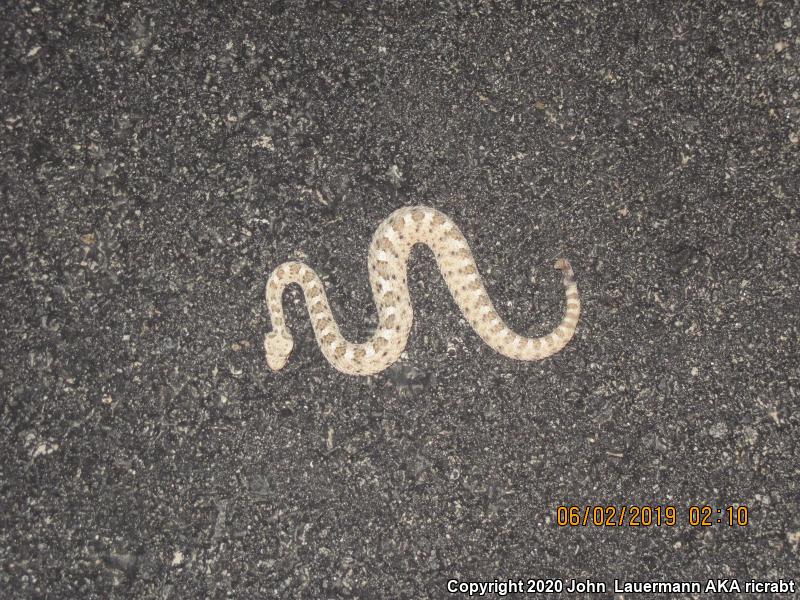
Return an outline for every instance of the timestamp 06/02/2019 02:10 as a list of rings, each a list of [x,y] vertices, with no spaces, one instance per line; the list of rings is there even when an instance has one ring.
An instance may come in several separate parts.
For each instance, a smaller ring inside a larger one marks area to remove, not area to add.
[[[588,526],[605,527],[627,526],[631,527],[674,526],[685,524],[692,526],[708,527],[716,525],[725,525],[731,527],[745,527],[749,525],[749,511],[746,505],[734,505],[718,508],[707,505],[692,505],[685,509],[670,505],[559,505],[556,511],[556,524],[560,527],[584,527]]]

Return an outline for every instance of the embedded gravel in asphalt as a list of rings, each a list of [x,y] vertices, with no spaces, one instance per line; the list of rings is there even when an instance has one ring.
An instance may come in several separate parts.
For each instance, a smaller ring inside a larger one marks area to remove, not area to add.
[[[590,3],[529,7],[523,2],[386,3],[371,9],[348,1],[179,4],[25,2],[6,5],[0,28],[0,211],[0,349],[0,586],[2,598],[444,598],[449,582],[590,578],[608,585],[597,597],[613,597],[613,581],[800,580],[800,447],[798,398],[800,11],[792,2]],[[394,208],[430,204],[451,216],[465,232],[499,312],[519,333],[542,335],[557,323],[565,302],[553,259],[569,257],[578,277],[584,311],[575,338],[562,352],[540,363],[520,364],[492,352],[462,320],[427,249],[414,250],[409,278],[416,319],[405,359],[380,375],[358,379],[335,372],[319,352],[297,288],[284,295],[296,350],[279,374],[267,369],[261,340],[270,326],[263,298],[266,277],[281,261],[299,257],[320,272],[345,336],[363,340],[377,321],[365,269],[370,234]],[[627,508],[624,526],[558,526],[559,506]],[[629,527],[637,506],[675,507],[675,524]],[[727,507],[746,507],[747,526],[729,526]],[[710,527],[691,524],[712,506]]]

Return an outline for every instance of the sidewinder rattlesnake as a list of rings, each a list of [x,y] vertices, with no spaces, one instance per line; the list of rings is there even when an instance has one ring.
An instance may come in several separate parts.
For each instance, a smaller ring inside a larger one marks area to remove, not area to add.
[[[561,257],[554,266],[562,272],[566,295],[566,309],[561,323],[547,336],[532,338],[521,336],[510,329],[498,315],[485,289],[466,239],[452,220],[440,211],[424,206],[398,209],[379,225],[372,238],[368,260],[369,279],[378,312],[378,326],[370,339],[363,343],[351,343],[343,337],[333,316],[320,278],[309,266],[295,261],[283,263],[272,272],[266,287],[266,299],[273,330],[264,337],[268,367],[276,371],[283,368],[293,348],[293,340],[284,320],[282,294],[287,285],[298,283],[302,288],[317,341],[325,358],[339,371],[353,375],[370,375],[384,370],[398,359],[405,348],[412,325],[413,313],[407,282],[407,262],[412,246],[420,242],[431,248],[453,298],[466,319],[482,339],[496,351],[510,358],[525,361],[541,360],[560,351],[573,337],[580,314],[579,294],[570,263]]]

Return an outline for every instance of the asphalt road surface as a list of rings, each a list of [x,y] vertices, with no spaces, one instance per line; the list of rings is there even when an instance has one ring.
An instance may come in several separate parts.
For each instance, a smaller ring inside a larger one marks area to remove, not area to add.
[[[689,586],[662,597],[716,597],[706,581],[800,583],[800,477],[798,309],[800,302],[800,7],[791,1],[672,3],[389,2],[150,3],[44,2],[7,2],[0,23],[0,329],[0,595],[4,598],[456,598],[501,596],[520,580],[540,597],[565,597],[576,579],[598,598],[655,596],[617,587],[655,581]],[[303,259],[321,274],[344,335],[363,341],[377,324],[365,266],[369,240],[377,225],[397,207],[428,204],[450,215],[463,228],[500,315],[518,332],[541,336],[557,323],[565,302],[554,259],[564,255],[575,267],[584,307],[575,339],[553,358],[524,365],[492,352],[463,321],[427,248],[415,249],[408,270],[416,320],[404,359],[378,376],[354,378],[335,371],[320,354],[298,288],[283,297],[297,346],[285,369],[275,374],[266,367],[262,342],[270,326],[263,293],[270,270],[287,259]],[[789,597],[778,588],[750,586],[751,597]]]

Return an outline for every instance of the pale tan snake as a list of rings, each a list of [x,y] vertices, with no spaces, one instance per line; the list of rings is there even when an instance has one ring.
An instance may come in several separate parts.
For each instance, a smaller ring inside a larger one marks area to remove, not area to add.
[[[368,258],[369,279],[378,312],[378,326],[370,339],[363,343],[351,343],[343,337],[333,316],[320,278],[309,266],[295,261],[283,263],[274,270],[267,283],[266,299],[273,330],[264,337],[268,367],[276,371],[283,368],[293,348],[293,340],[284,320],[282,294],[287,285],[297,283],[302,287],[315,335],[324,356],[339,371],[353,375],[367,375],[380,372],[398,360],[406,345],[412,325],[413,313],[407,282],[407,262],[412,246],[420,242],[431,248],[453,298],[466,319],[482,339],[496,351],[510,358],[525,361],[541,360],[560,351],[573,337],[580,314],[579,295],[572,268],[566,258],[557,260],[554,267],[562,271],[566,295],[566,309],[561,323],[548,335],[535,338],[521,336],[509,329],[497,313],[485,289],[466,239],[450,218],[433,208],[419,206],[399,209],[382,222],[373,235]]]

